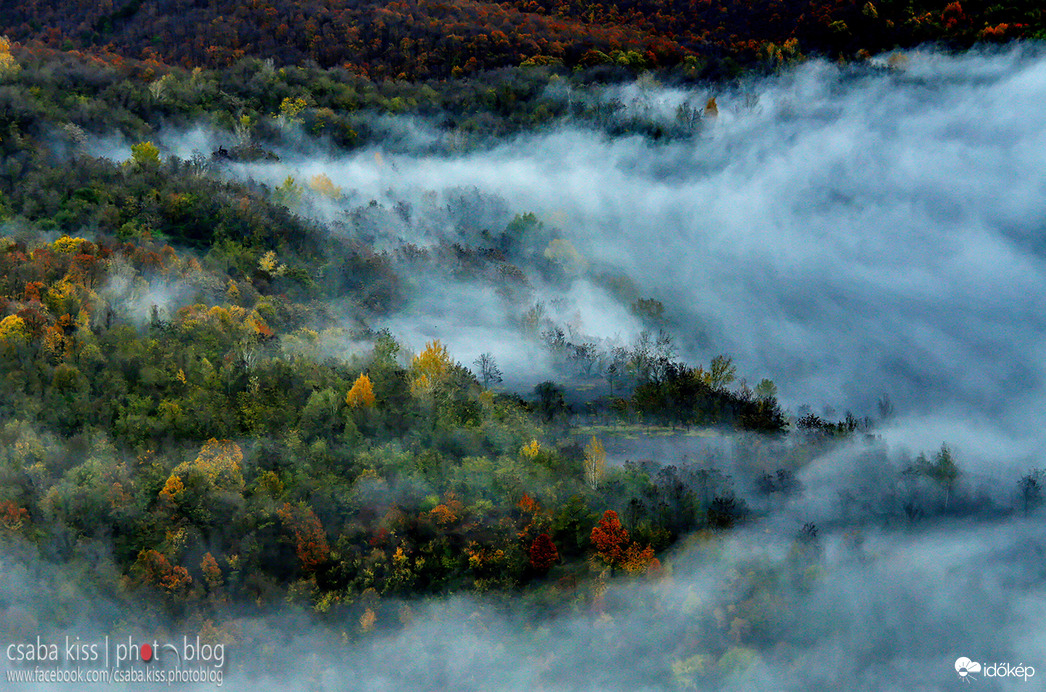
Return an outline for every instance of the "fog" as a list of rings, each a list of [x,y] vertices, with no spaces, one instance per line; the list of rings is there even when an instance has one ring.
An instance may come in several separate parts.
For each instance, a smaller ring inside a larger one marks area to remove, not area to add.
[[[663,576],[610,580],[595,606],[586,606],[592,587],[581,585],[575,603],[552,612],[528,612],[497,597],[454,597],[402,602],[381,599],[375,631],[361,637],[355,621],[323,622],[290,606],[268,614],[228,612],[219,624],[234,637],[226,649],[224,689],[359,690],[445,689],[468,690],[647,690],[660,689],[787,690],[830,689],[935,690],[961,684],[952,667],[957,657],[1035,667],[1035,678],[1042,676],[1044,545],[1040,518],[1000,523],[957,522],[925,528],[891,531],[870,527],[823,534],[808,544],[779,527],[756,526],[719,537],[697,536],[668,555]],[[89,640],[108,635],[180,640],[184,631],[166,625],[148,610],[104,615],[108,602],[79,590],[86,577],[13,564],[7,554],[4,633],[9,641],[55,638],[58,631]],[[1036,681],[981,679],[975,683],[988,689],[1036,689]],[[58,597],[41,605],[47,590]],[[571,584],[555,587],[568,596]]]
[[[808,403],[870,415],[879,396],[888,394],[901,414],[916,416],[990,417],[1013,438],[1028,412],[1042,409],[1043,264],[1046,170],[1040,156],[1046,137],[1040,105],[1046,89],[1046,61],[1035,48],[1017,47],[1003,53],[951,56],[912,51],[894,69],[872,65],[845,67],[814,61],[781,76],[718,89],[690,91],[685,100],[699,105],[715,94],[720,117],[703,119],[694,137],[664,142],[641,136],[609,137],[587,123],[570,120],[539,134],[526,134],[467,153],[431,155],[432,133],[417,136],[418,154],[372,147],[350,154],[280,149],[281,162],[228,165],[226,173],[278,185],[288,174],[303,182],[322,172],[344,191],[342,200],[309,207],[337,233],[367,233],[380,247],[408,242],[474,241],[477,229],[500,231],[515,213],[533,211],[545,225],[543,243],[561,237],[576,247],[584,262],[572,279],[575,305],[598,305],[580,328],[585,334],[631,339],[640,328],[624,309],[608,316],[607,272],[627,275],[639,296],[662,300],[682,356],[699,363],[722,351],[731,355],[749,381],[767,376],[778,382],[785,405]],[[474,321],[475,292],[449,287],[443,297],[421,290],[408,312],[418,323],[390,322],[412,339],[440,336],[468,364],[488,340],[510,361],[519,337],[507,322],[517,305],[484,305]],[[659,92],[650,83],[609,93],[624,107],[665,118],[681,100],[679,88]],[[406,223],[362,222],[347,212],[372,200],[385,210],[407,201]],[[487,325],[493,330],[480,338],[471,330]],[[422,125],[402,125],[402,132],[422,132]],[[472,208],[455,203],[470,194]]]
[[[944,689],[958,683],[951,665],[961,654],[991,660],[1041,656],[1033,643],[1044,605],[1040,599],[1012,597],[1029,565],[1025,557],[1029,548],[1018,527],[1002,531],[980,528],[918,535],[901,544],[873,533],[858,548],[836,539],[827,542],[822,576],[812,577],[794,562],[794,545],[755,532],[741,533],[712,549],[693,548],[676,562],[674,574],[660,582],[610,588],[605,612],[560,617],[532,632],[512,620],[491,617],[489,606],[461,600],[430,606],[435,612],[419,613],[414,624],[358,653],[363,689],[421,687],[467,689],[658,689],[655,677],[677,663],[672,679],[682,689]],[[723,619],[734,620],[738,641],[754,636],[752,630],[779,639],[771,655],[746,662],[745,670],[731,671],[729,661],[701,660],[701,642]]]
[[[431,153],[440,140],[424,123],[402,119],[400,146],[336,153],[318,146],[278,148],[279,163],[227,164],[220,174],[278,185],[289,175],[302,182],[322,173],[343,191],[341,199],[308,199],[302,207],[337,234],[358,235],[390,249],[402,244],[474,243],[483,229],[499,233],[517,213],[534,212],[544,225],[524,265],[555,239],[568,240],[583,259],[564,263],[556,277],[527,271],[529,285],[500,294],[494,282],[419,273],[405,309],[376,319],[416,349],[439,337],[466,366],[481,352],[494,352],[511,386],[522,389],[555,371],[535,337],[519,325],[522,312],[546,302],[550,321],[611,344],[632,340],[645,325],[627,310],[630,297],[660,299],[680,356],[696,363],[727,352],[750,382],[769,376],[792,411],[802,403],[872,415],[878,398],[887,393],[897,412],[878,426],[875,454],[855,444],[826,451],[800,472],[804,495],[772,506],[755,524],[724,536],[697,536],[666,556],[664,577],[610,581],[603,607],[542,615],[518,613],[496,598],[460,598],[411,604],[411,616],[360,643],[338,647],[327,625],[306,624],[265,661],[230,678],[231,690],[297,678],[301,689],[656,689],[662,679],[690,689],[941,689],[960,684],[952,666],[958,656],[1045,668],[1042,517],[1023,518],[1014,498],[1018,473],[1043,465],[1041,416],[1046,410],[1046,235],[1046,55],[1026,44],[1005,51],[951,56],[924,50],[853,67],[813,61],[782,75],[709,90],[663,89],[648,82],[584,98],[618,99],[626,111],[671,124],[677,105],[717,99],[719,116],[703,118],[692,137],[656,139],[638,135],[615,136],[577,119],[463,153]],[[945,441],[955,449],[964,474],[960,496],[972,518],[909,523],[888,491],[906,459]],[[666,441],[629,448],[607,444],[617,463],[655,450],[660,459],[737,462],[728,441]],[[239,655],[286,628],[245,617]],[[215,146],[221,136],[203,133],[194,141],[160,140],[170,153]],[[1031,689],[1035,682],[977,680],[992,689]],[[795,538],[807,521],[824,527],[812,543]],[[867,502],[850,514],[839,499],[847,492]],[[382,222],[401,201],[409,205],[398,223]],[[978,518],[977,508],[1002,508],[989,519]],[[389,620],[402,604],[385,605],[380,616]]]

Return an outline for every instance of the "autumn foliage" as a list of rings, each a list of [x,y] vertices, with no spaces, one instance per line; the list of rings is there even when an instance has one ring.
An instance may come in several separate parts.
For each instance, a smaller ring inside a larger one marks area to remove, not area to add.
[[[540,504],[535,499],[531,498],[528,494],[524,493],[520,500],[517,503],[517,507],[523,512],[531,514],[535,514],[540,511]]]
[[[438,339],[427,343],[425,349],[412,359],[411,368],[415,376],[411,384],[412,391],[416,394],[430,392],[434,386],[443,381],[447,376],[454,364],[449,354],[447,347]]]
[[[346,404],[352,408],[371,407],[375,405],[376,399],[373,389],[372,383],[368,375],[362,373],[355,381],[352,387],[346,395]]]
[[[29,515],[27,510],[10,501],[4,501],[0,503],[0,526],[11,531],[16,531],[20,530],[28,519]]]
[[[218,589],[222,583],[222,572],[214,556],[208,551],[201,562],[201,569],[209,587],[213,590]]]
[[[655,558],[655,552],[651,546],[642,546],[635,542],[630,542],[628,532],[621,524],[617,514],[611,510],[606,510],[597,525],[592,529],[591,540],[598,556],[609,566],[621,569],[631,574],[645,572]]]
[[[73,48],[101,55],[118,53],[152,63],[226,67],[246,58],[272,59],[278,65],[313,63],[376,79],[445,79],[503,67],[561,65],[584,68],[607,66],[641,69],[680,66],[693,71],[700,63],[725,56],[746,61],[793,40],[801,44],[803,53],[871,52],[928,40],[976,38],[990,19],[1020,36],[1040,31],[1042,18],[1034,3],[985,4],[916,0],[907,3],[764,0],[713,2],[685,0],[601,0],[579,3],[568,0],[511,0],[501,3],[473,0],[446,3],[435,0],[402,0],[304,4],[287,0],[261,0],[249,3],[220,0],[205,3],[172,0],[165,12],[134,12],[116,22],[111,3],[66,0],[44,3],[16,0],[5,5],[5,33],[21,42],[35,41],[52,48]],[[19,67],[5,44],[0,42],[0,74]],[[300,110],[294,97],[285,97],[279,114],[290,123]]]
[[[645,572],[655,558],[655,552],[651,546],[642,547],[636,543],[631,543],[625,551],[620,561],[620,568],[631,574],[636,574]]]
[[[216,490],[222,491],[241,492],[244,487],[242,472],[243,453],[238,445],[227,440],[221,441],[213,438],[204,445],[196,459],[191,462],[184,462],[176,466],[160,494],[170,499],[175,499],[184,488],[184,478],[191,472],[199,473]]]
[[[536,537],[528,550],[528,554],[530,565],[535,568],[538,572],[543,573],[547,572],[559,559],[559,554],[550,536],[546,533],[542,533]]]
[[[605,475],[606,459],[606,453],[599,439],[593,436],[584,450],[584,464],[586,481],[591,487],[595,488]]]
[[[597,525],[592,529],[591,536],[592,544],[600,558],[608,565],[617,565],[621,561],[629,540],[629,533],[621,524],[616,512],[612,510],[606,510]]]
[[[178,591],[191,584],[192,579],[187,570],[183,566],[172,565],[166,556],[156,550],[148,549],[139,552],[135,567],[141,576],[143,582],[156,586],[172,593]]]
[[[294,536],[296,551],[303,570],[312,571],[329,560],[330,550],[327,541],[326,534],[318,518],[310,507],[299,505],[292,505],[286,502],[277,514]]]

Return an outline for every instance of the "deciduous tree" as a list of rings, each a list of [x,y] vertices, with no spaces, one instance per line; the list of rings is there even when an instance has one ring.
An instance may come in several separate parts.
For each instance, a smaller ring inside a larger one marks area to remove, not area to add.
[[[375,406],[376,398],[373,389],[372,382],[367,374],[361,374],[356,380],[346,396],[346,404],[355,409]]]
[[[542,574],[547,573],[559,558],[558,552],[550,536],[546,533],[542,533],[535,538],[528,551],[529,560],[532,567]]]
[[[629,533],[622,525],[616,512],[612,510],[606,510],[596,526],[591,531],[591,541],[599,557],[607,564],[612,566],[620,563],[629,541]]]
[[[584,458],[585,478],[586,482],[590,487],[595,488],[605,475],[606,458],[606,454],[601,442],[594,435],[584,449]]]

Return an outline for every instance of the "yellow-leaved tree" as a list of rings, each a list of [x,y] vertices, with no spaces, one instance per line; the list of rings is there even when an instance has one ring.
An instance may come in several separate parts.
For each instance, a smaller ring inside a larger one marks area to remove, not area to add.
[[[638,543],[632,542],[625,551],[621,559],[620,567],[625,571],[631,574],[637,574],[648,571],[647,570],[655,558],[655,552],[652,547],[648,546],[642,547]]]
[[[548,259],[557,263],[566,270],[577,273],[583,272],[588,267],[588,262],[575,247],[574,245],[567,240],[558,238],[552,240],[546,248],[543,255]]]
[[[584,464],[586,483],[594,489],[605,474],[606,454],[601,443],[594,435],[584,449]]]
[[[5,36],[0,36],[0,77],[16,73],[20,68],[11,51],[11,44],[9,39]]]
[[[282,275],[286,270],[286,266],[278,262],[278,258],[276,252],[270,250],[261,256],[258,263],[259,269],[272,276]]]
[[[446,347],[437,339],[426,344],[426,348],[412,360],[412,368],[414,375],[411,387],[415,395],[431,391],[432,387],[444,380],[454,364]]]
[[[530,443],[523,446],[520,453],[527,459],[532,461],[537,458],[541,450],[539,442],[534,438]]]
[[[0,344],[13,346],[22,345],[29,342],[29,330],[24,320],[20,317],[16,315],[9,315],[0,320]]]
[[[333,199],[339,199],[343,196],[341,188],[335,185],[328,175],[321,173],[312,177],[309,182],[309,187],[314,191],[326,197]]]
[[[184,480],[191,474],[200,474],[215,491],[241,493],[245,487],[242,472],[243,453],[239,445],[227,440],[220,441],[213,438],[204,445],[196,459],[190,462],[183,462],[175,467],[160,494],[168,499],[176,499],[184,490]]]
[[[57,252],[72,254],[78,252],[86,239],[79,237],[72,237],[66,234],[64,234],[52,243],[52,248]]]
[[[276,116],[276,120],[281,128],[286,128],[293,124],[299,124],[303,122],[299,116],[304,109],[309,105],[303,98],[295,98],[285,97],[281,103],[279,108],[279,112]]]
[[[346,396],[346,404],[352,408],[369,407],[373,407],[377,401],[373,389],[372,382],[367,374],[361,374],[356,380]]]
[[[131,146],[131,158],[127,163],[139,168],[154,168],[160,165],[160,153],[158,148],[150,141],[145,141]]]

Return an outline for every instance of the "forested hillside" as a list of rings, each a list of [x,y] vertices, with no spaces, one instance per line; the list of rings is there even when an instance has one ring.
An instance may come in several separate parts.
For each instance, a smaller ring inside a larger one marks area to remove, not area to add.
[[[303,2],[149,0],[0,2],[0,633],[11,642],[46,636],[196,636],[239,652],[226,669],[234,688],[342,689],[356,677],[372,689],[867,689],[883,679],[898,689],[950,669],[953,652],[1004,657],[1028,641],[1014,602],[1036,611],[1044,582],[1040,522],[1046,473],[1029,421],[1041,407],[1041,180],[1042,12],[1034,2],[751,2]]]
[[[725,474],[686,467],[666,473],[650,468],[611,469],[598,437],[578,438],[567,432],[574,416],[560,384],[542,382],[531,401],[491,389],[504,375],[491,357],[466,368],[437,340],[410,347],[368,325],[395,311],[410,294],[411,276],[436,268],[447,277],[477,276],[498,291],[517,291],[530,283],[524,271],[562,272],[544,259],[536,270],[523,249],[536,229],[533,215],[520,215],[479,246],[403,247],[388,253],[332,234],[305,214],[305,200],[342,194],[328,177],[271,187],[219,179],[231,159],[280,144],[282,118],[302,127],[317,110],[240,82],[238,121],[216,85],[238,73],[155,71],[145,63],[83,65],[62,55],[25,53],[10,60],[4,89],[4,167],[0,192],[6,236],[0,253],[0,350],[6,459],[1,496],[7,534],[38,545],[50,559],[75,562],[83,541],[109,542],[118,582],[101,579],[99,589],[160,592],[169,608],[246,598],[260,603],[291,597],[324,612],[354,607],[368,591],[384,597],[453,591],[522,588],[549,573],[578,580],[596,558],[610,570],[643,574],[680,535],[700,527],[727,529],[748,514]],[[671,360],[665,336],[603,355],[551,328],[537,339],[556,353],[581,349],[590,381],[603,377],[596,361],[607,356],[616,396],[590,402],[589,417],[781,432],[786,425],[769,384],[756,393],[729,389],[736,370],[724,356],[707,371]],[[185,122],[202,117],[255,129],[250,142],[185,159],[166,157],[149,141],[136,143],[123,163],[82,155],[92,138],[118,128],[131,137],[146,136],[160,118]],[[855,430],[853,425],[814,431],[811,449]],[[389,102],[358,79],[350,97]],[[636,310],[658,311],[657,301],[638,301]],[[752,469],[789,478],[790,470]]]
[[[521,64],[564,63],[567,67],[618,64],[634,69],[679,67],[688,73],[718,75],[754,61],[792,60],[804,53],[851,58],[860,51],[874,52],[933,40],[965,46],[976,40],[994,41],[1039,35],[1044,29],[1041,7],[1029,0],[997,4],[977,0],[896,2],[762,0],[754,3],[659,0],[636,2],[579,3],[550,0],[516,0],[512,2],[344,2],[192,2],[188,0],[118,0],[102,3],[67,0],[50,3],[7,1],[2,4],[0,31],[21,42],[38,42],[56,49],[103,49],[125,56],[187,66],[226,66],[244,57],[271,59],[279,66],[314,62],[322,67],[343,67],[357,74],[378,78],[440,79]]]

